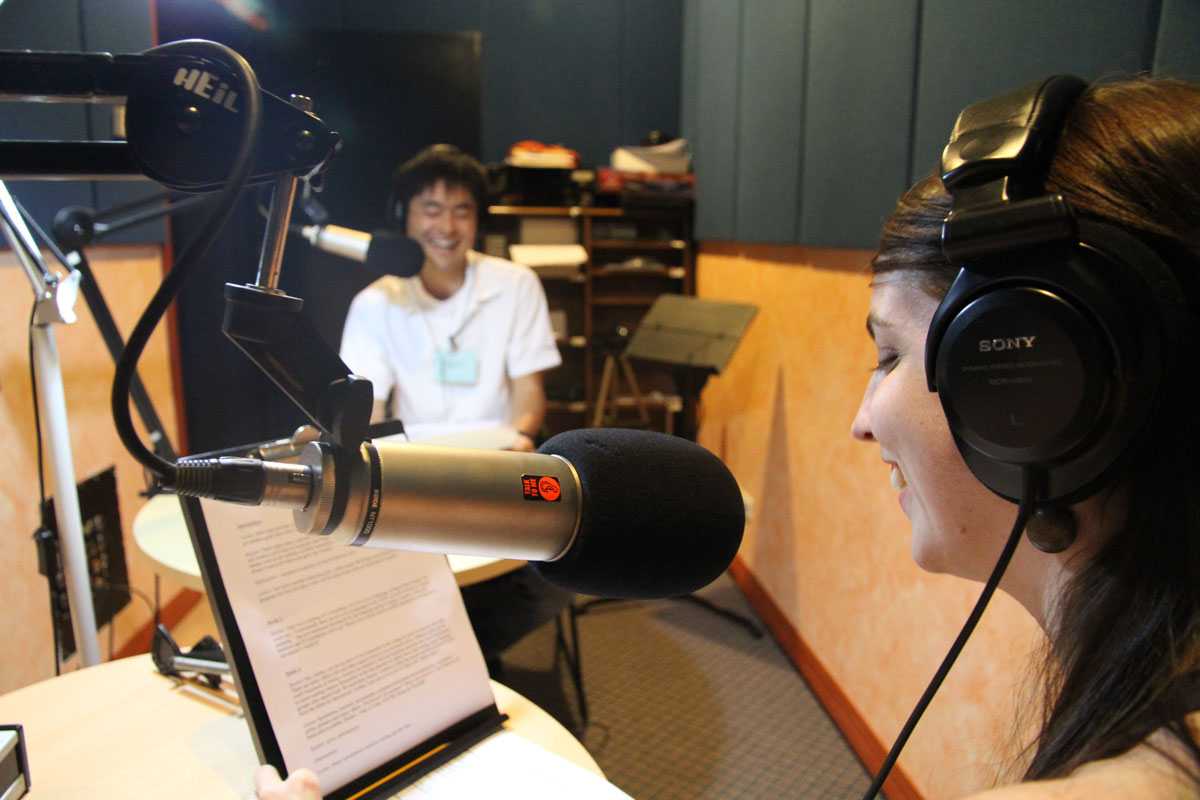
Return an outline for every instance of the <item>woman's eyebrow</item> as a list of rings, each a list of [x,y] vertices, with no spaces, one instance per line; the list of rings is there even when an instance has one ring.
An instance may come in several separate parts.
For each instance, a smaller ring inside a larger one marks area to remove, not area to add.
[[[875,338],[875,333],[878,328],[884,328],[891,327],[889,323],[872,312],[867,315],[866,322],[866,328],[869,336],[873,339]]]

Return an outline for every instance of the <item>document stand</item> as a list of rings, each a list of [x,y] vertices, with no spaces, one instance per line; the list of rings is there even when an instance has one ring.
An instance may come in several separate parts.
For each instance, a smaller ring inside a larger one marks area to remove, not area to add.
[[[683,436],[694,441],[697,427],[695,411],[701,389],[711,374],[719,374],[727,364],[734,350],[757,311],[756,305],[707,300],[665,293],[655,300],[631,337],[621,356],[675,367],[674,372],[683,402]],[[673,598],[695,603],[746,628],[757,639],[764,634],[753,622],[741,615],[721,608],[694,594]],[[598,599],[584,605],[580,612],[595,603],[612,602],[605,599]]]
[[[453,628],[437,624],[431,628],[424,615],[413,613],[405,619],[411,631],[395,628],[397,610],[390,617],[386,599],[404,596],[415,604],[425,597],[459,598],[448,572],[449,589],[430,579],[423,566],[405,567],[402,562],[445,559],[434,554],[369,552],[346,547],[332,552],[338,563],[295,549],[306,541],[291,529],[291,514],[286,509],[241,506],[183,496],[182,506],[226,658],[259,760],[274,766],[282,775],[301,765],[319,768],[325,758],[350,761],[362,751],[379,746],[389,757],[341,771],[342,778],[323,779],[326,800],[363,800],[390,795],[466,751],[498,729],[506,718],[497,710],[475,640],[461,649],[446,638],[471,629],[461,606],[448,612],[459,617]],[[477,705],[438,694],[449,685],[426,670],[407,678],[392,676],[379,665],[394,659],[397,663],[422,658],[442,664],[475,661],[478,684],[452,683],[462,696],[482,699]],[[407,717],[376,739],[365,717],[376,706],[408,694],[427,693],[432,718]],[[306,656],[349,625],[380,626],[365,638],[360,653],[337,655],[332,666]],[[312,759],[300,747],[313,723],[330,726]],[[329,691],[345,694],[336,710],[317,710],[331,703]],[[269,604],[271,594],[295,598],[282,613],[280,603]],[[462,715],[439,716],[443,707],[470,707]],[[269,587],[259,578],[274,569],[279,579]],[[369,559],[380,566],[353,567],[351,559]],[[351,663],[362,672],[344,673],[341,668]],[[319,680],[320,691],[299,684]],[[174,657],[183,672],[196,669]],[[413,736],[413,727],[423,727],[428,735]],[[410,649],[397,649],[400,635]],[[408,741],[403,749],[386,741]],[[425,636],[429,629],[448,633]],[[338,582],[351,575],[350,586]],[[447,653],[431,656],[440,647]]]

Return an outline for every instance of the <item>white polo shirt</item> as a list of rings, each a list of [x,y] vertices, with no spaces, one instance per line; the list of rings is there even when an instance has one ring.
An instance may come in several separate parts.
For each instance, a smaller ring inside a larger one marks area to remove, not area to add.
[[[430,296],[418,278],[384,276],[363,289],[352,301],[343,329],[340,356],[353,373],[370,379],[376,400],[384,400],[395,386],[396,398],[392,412],[409,430],[448,430],[509,424],[511,412],[510,379],[556,367],[562,362],[550,325],[544,288],[534,272],[527,267],[472,251],[468,255],[468,265],[463,286],[445,301]],[[455,365],[447,380],[438,378],[438,361]]]

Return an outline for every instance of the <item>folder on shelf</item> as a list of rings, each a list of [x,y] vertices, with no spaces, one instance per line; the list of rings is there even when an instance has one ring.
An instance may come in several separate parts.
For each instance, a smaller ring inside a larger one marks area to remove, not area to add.
[[[615,149],[610,158],[610,166],[621,171],[640,173],[660,173],[677,174],[690,172],[691,159],[686,140],[676,139],[659,145],[645,146],[626,146]]]

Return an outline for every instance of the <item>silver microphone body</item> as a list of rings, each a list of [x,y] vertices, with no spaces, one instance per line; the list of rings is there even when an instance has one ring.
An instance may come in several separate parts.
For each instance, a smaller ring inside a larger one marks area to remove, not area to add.
[[[311,225],[302,227],[301,233],[303,237],[320,250],[359,262],[365,262],[372,237],[370,233],[333,225]]]
[[[665,434],[629,429],[579,429],[560,433],[543,444],[537,453],[467,449],[385,441],[366,441],[353,450],[318,441],[305,446],[298,463],[265,462],[250,458],[218,457],[178,460],[170,488],[179,494],[253,505],[266,504],[291,508],[298,532],[326,536],[346,545],[527,560],[542,579],[573,592],[606,597],[646,598],[680,596],[708,584],[730,565],[741,543],[746,511],[737,481],[717,456],[696,443]]]
[[[300,532],[330,536],[340,544],[377,548],[511,558],[532,561],[554,561],[569,549],[580,529],[583,493],[576,469],[565,459],[555,455],[444,447],[387,441],[365,442],[356,453],[338,455],[332,447],[318,443],[307,445],[299,461],[312,470],[312,493],[304,509],[294,509],[294,522]]]

